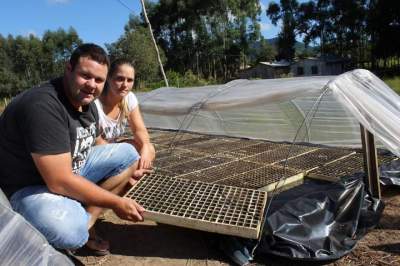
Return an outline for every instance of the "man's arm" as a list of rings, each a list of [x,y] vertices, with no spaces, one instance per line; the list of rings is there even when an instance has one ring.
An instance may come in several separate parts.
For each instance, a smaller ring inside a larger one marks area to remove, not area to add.
[[[136,221],[142,221],[143,219],[141,214],[145,210],[133,200],[120,197],[100,187],[81,176],[73,174],[71,166],[71,153],[65,153],[54,155],[44,155],[32,153],[33,160],[37,168],[49,190],[54,193],[70,197],[88,205],[92,205],[107,208],[113,209],[120,218]]]

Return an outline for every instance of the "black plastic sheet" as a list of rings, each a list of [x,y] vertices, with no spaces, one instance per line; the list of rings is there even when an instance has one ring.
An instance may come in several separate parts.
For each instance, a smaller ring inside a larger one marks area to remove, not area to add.
[[[275,197],[272,201],[260,244],[257,249],[258,254],[267,253],[292,259],[309,260],[332,260],[337,259],[345,255],[353,249],[359,239],[365,235],[367,230],[377,225],[384,207],[383,202],[372,198],[366,193],[364,184],[361,177],[343,178],[341,182],[335,183],[321,182],[313,180],[306,180],[304,184],[284,192]]]
[[[368,230],[376,226],[381,216],[384,206],[382,201],[371,197],[366,191],[362,176],[343,178],[341,182],[333,183],[306,179],[303,185],[292,188],[273,197],[264,225],[263,233],[259,242],[232,237],[221,236],[220,241],[220,249],[238,265],[246,265],[252,260],[254,255],[256,259],[271,255],[277,256],[292,260],[309,261],[326,261],[338,259],[350,252],[355,246],[358,240],[364,236]],[[255,254],[251,253],[254,249]]]
[[[400,160],[396,160],[386,164],[382,165],[380,168],[380,182],[384,185],[391,185],[400,186]]]

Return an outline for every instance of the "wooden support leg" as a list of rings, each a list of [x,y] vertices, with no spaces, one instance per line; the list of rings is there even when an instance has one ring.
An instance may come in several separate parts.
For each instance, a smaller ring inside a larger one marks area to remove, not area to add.
[[[362,147],[364,154],[364,166],[366,177],[365,182],[368,187],[369,191],[373,197],[381,199],[380,183],[379,179],[377,150],[376,149],[373,134],[366,129],[360,124],[361,137],[362,141]]]

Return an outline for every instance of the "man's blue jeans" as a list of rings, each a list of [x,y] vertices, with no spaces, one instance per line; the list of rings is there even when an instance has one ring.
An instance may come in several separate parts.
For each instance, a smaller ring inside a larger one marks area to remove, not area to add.
[[[75,249],[84,245],[88,239],[88,224],[90,217],[80,202],[70,198],[52,193],[47,188],[44,184],[40,186],[32,186],[26,187],[16,192],[11,196],[10,201],[14,210],[19,213],[45,236],[49,243],[55,247],[61,249]],[[126,169],[141,157],[132,145],[124,143],[95,146],[92,148],[85,164],[81,169],[80,175],[95,183],[102,181],[110,177],[117,175]]]

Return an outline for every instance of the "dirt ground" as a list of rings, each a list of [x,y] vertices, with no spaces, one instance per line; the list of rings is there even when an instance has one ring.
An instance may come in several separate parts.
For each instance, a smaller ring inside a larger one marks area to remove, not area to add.
[[[111,244],[111,254],[103,257],[95,257],[82,250],[77,253],[73,259],[76,265],[106,265],[110,266],[129,265],[161,265],[165,266],[194,265],[230,265],[234,264],[218,248],[211,234],[203,232],[159,224],[149,221],[135,224],[121,220],[108,210],[97,224],[97,229],[100,235],[109,240]],[[386,206],[379,225],[376,229],[372,230],[360,241],[352,252],[339,260],[328,263],[300,263],[274,257],[257,258],[251,265],[329,265],[333,266],[364,265],[400,265],[400,187],[395,187],[383,188],[382,195]]]

